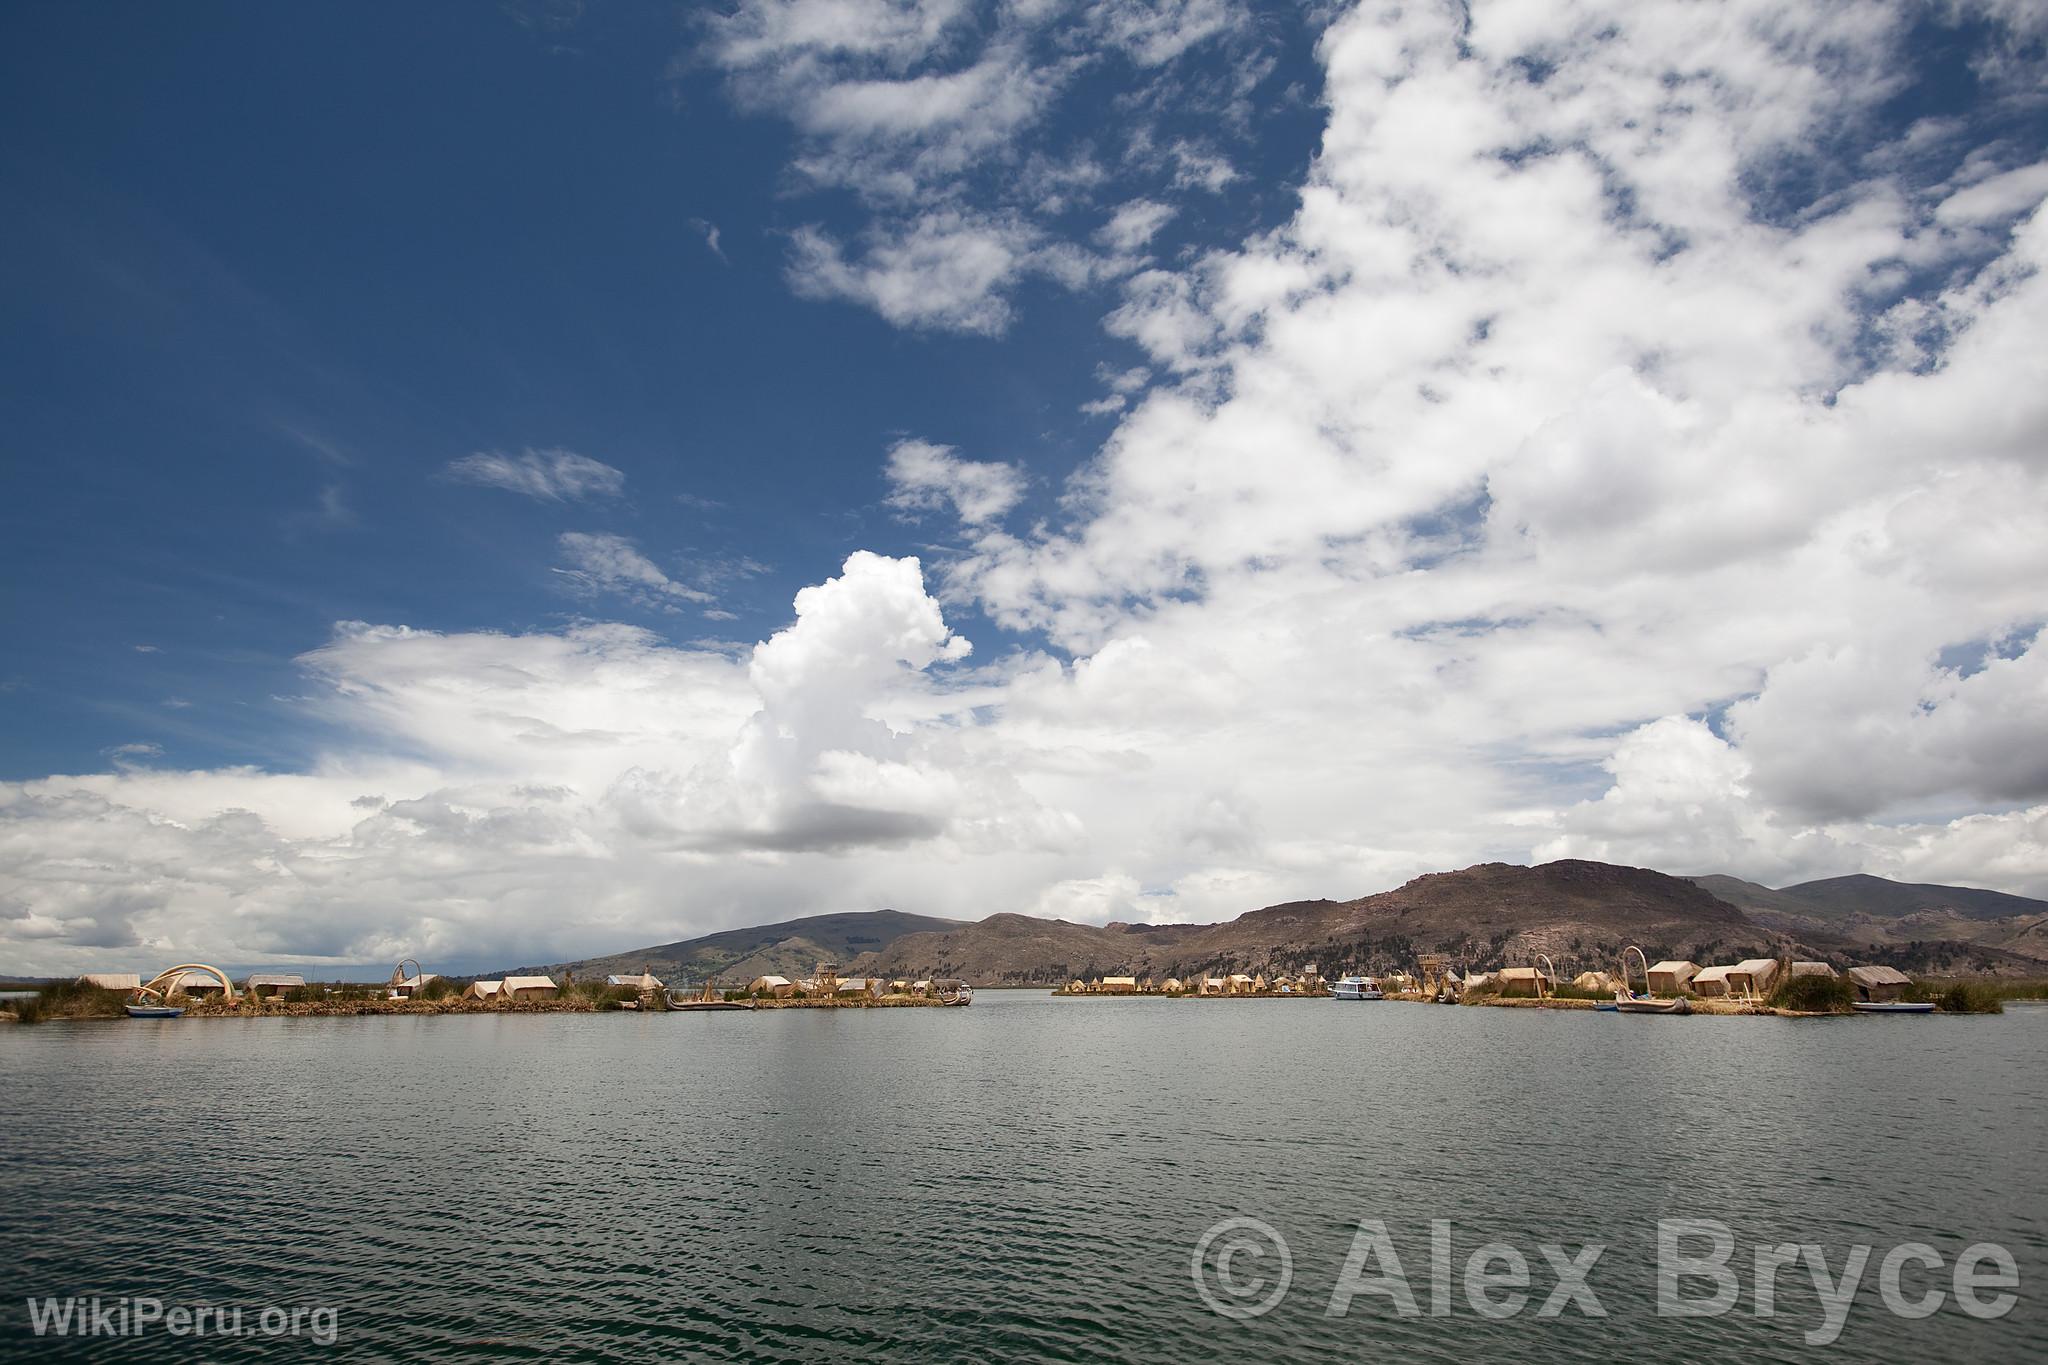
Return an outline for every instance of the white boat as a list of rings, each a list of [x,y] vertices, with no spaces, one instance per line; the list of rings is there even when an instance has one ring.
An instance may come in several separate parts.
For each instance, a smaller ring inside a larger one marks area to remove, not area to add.
[[[1384,1000],[1384,994],[1376,978],[1368,976],[1350,976],[1333,983],[1332,990],[1335,1000]]]
[[[1918,1014],[1931,1013],[1936,1009],[1933,1002],[1908,1002],[1900,1001],[1882,1002],[1858,1001],[1852,1003],[1852,1009],[1858,1012],[1873,1013],[1909,1013]]]

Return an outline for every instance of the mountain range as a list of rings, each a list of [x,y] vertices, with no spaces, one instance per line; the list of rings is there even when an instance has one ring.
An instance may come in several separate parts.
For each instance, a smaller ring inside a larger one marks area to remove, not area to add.
[[[1654,960],[1669,955],[1705,962],[1790,953],[1838,962],[1877,961],[1919,972],[2048,973],[2048,902],[1973,888],[1907,884],[1859,874],[1774,888],[1723,875],[1690,877],[1584,860],[1563,860],[1531,867],[1496,862],[1421,877],[1394,890],[1347,900],[1306,900],[1264,907],[1219,924],[1087,924],[1004,912],[973,922],[884,910],[813,916],[592,958],[514,969],[590,975],[647,970],[672,981],[806,975],[821,961],[837,962],[848,975],[957,976],[980,985],[1044,984],[1123,973],[1161,978],[1209,969],[1286,970],[1315,963],[1327,976],[1350,970],[1387,970],[1436,951],[1467,967],[1485,969],[1548,955],[1562,970],[1610,969],[1624,946],[1635,942]]]

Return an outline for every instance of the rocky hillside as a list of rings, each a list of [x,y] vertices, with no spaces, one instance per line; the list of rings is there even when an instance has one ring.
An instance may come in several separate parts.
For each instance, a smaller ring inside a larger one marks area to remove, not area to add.
[[[512,973],[541,972],[557,976],[570,971],[579,979],[647,970],[673,984],[698,982],[710,976],[741,982],[763,974],[780,974],[793,978],[810,973],[819,961],[849,962],[862,954],[887,949],[903,936],[960,928],[964,922],[889,910],[821,915],[713,934],[693,939],[580,960],[509,969]]]
[[[1396,890],[1346,901],[1300,901],[1255,910],[1226,923],[1206,926],[1087,926],[1006,914],[939,933],[907,935],[855,965],[882,975],[955,975],[983,984],[1047,983],[1124,972],[1161,978],[1210,968],[1277,971],[1315,962],[1325,974],[1408,964],[1421,952],[1442,952],[1464,965],[1489,969],[1546,952],[1562,967],[1608,967],[1625,944],[1635,941],[1653,957],[1671,953],[1716,960],[1778,950],[1784,941],[1692,882],[1644,869],[1569,860],[1533,867],[1493,863],[1416,879]]]
[[[2020,971],[2048,963],[2048,902],[1975,888],[1901,883],[1865,874],[1831,878],[1775,889],[1717,874],[1693,879],[1703,888],[1740,908],[1760,925],[1811,943],[1823,951],[1851,952],[1921,971]]]

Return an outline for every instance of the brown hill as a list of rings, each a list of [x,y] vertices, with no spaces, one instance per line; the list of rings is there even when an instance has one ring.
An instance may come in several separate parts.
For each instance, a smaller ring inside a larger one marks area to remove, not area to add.
[[[1836,950],[1921,971],[2022,971],[2048,961],[2048,902],[1975,888],[1900,883],[1868,875],[1837,877],[1776,889],[1719,875],[1695,878],[1699,885],[1742,909],[1756,923],[1830,951]]]
[[[962,926],[963,922],[890,910],[829,914],[721,932],[694,939],[579,960],[512,969],[514,974],[537,972],[588,979],[612,973],[629,974],[647,970],[675,985],[711,976],[742,983],[758,975],[779,974],[793,978],[809,974],[819,961],[847,962],[858,955],[886,948],[903,936]]]
[[[1305,900],[1255,910],[1226,923],[1203,926],[1088,926],[1006,914],[944,932],[906,935],[884,949],[857,959],[857,969],[883,975],[954,975],[982,984],[1046,983],[1118,973],[1164,978],[1206,969],[1291,970],[1313,962],[1327,975],[1408,965],[1422,952],[1442,952],[1464,967],[1491,968],[1546,952],[1562,967],[1609,967],[1624,945],[1635,941],[1654,957],[1675,953],[1706,961],[1779,950],[1782,941],[1692,882],[1643,869],[1566,859],[1534,868],[1496,863],[1418,878],[1393,891],[1347,901]]]

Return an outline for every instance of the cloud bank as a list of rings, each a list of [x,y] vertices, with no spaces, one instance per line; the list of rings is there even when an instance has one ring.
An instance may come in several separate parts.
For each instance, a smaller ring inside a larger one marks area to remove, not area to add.
[[[340,738],[306,773],[179,772],[130,747],[111,771],[0,787],[0,944],[23,971],[172,957],[521,960],[614,948],[807,912],[884,905],[963,917],[1021,908],[1100,919],[1212,919],[1294,896],[1361,893],[1476,859],[1584,856],[1778,882],[1857,870],[2048,895],[2048,661],[2048,397],[2035,372],[2048,347],[2048,167],[2037,150],[1948,116],[1896,121],[1916,10],[1875,6],[1651,3],[1347,9],[1323,33],[1328,127],[1296,212],[1279,230],[1181,264],[1127,269],[1104,327],[1132,349],[1102,410],[1114,427],[1045,521],[1016,526],[1027,470],[910,436],[875,457],[896,510],[949,523],[961,550],[937,567],[860,551],[798,595],[791,624],[750,651],[684,646],[620,625],[506,636],[349,624],[305,658],[308,713]],[[718,27],[718,56],[741,92],[804,128],[807,173],[867,197],[878,235],[856,250],[820,236],[816,269],[903,326],[995,327],[1019,262],[1061,244],[1047,219],[1003,219],[952,179],[988,155],[1024,168],[1046,68],[985,31],[952,4],[749,3]],[[1087,11],[1131,64],[1168,63],[1233,11],[1195,4]],[[1981,107],[2029,97],[2039,70],[2031,12],[1982,8]],[[594,589],[696,600],[628,541],[565,536],[558,552]],[[1086,221],[1093,250],[1140,251],[1165,219],[1123,186]],[[467,476],[556,501],[608,492],[532,452]],[[950,624],[977,613],[1011,635],[971,657]],[[917,234],[980,234],[971,272]]]

